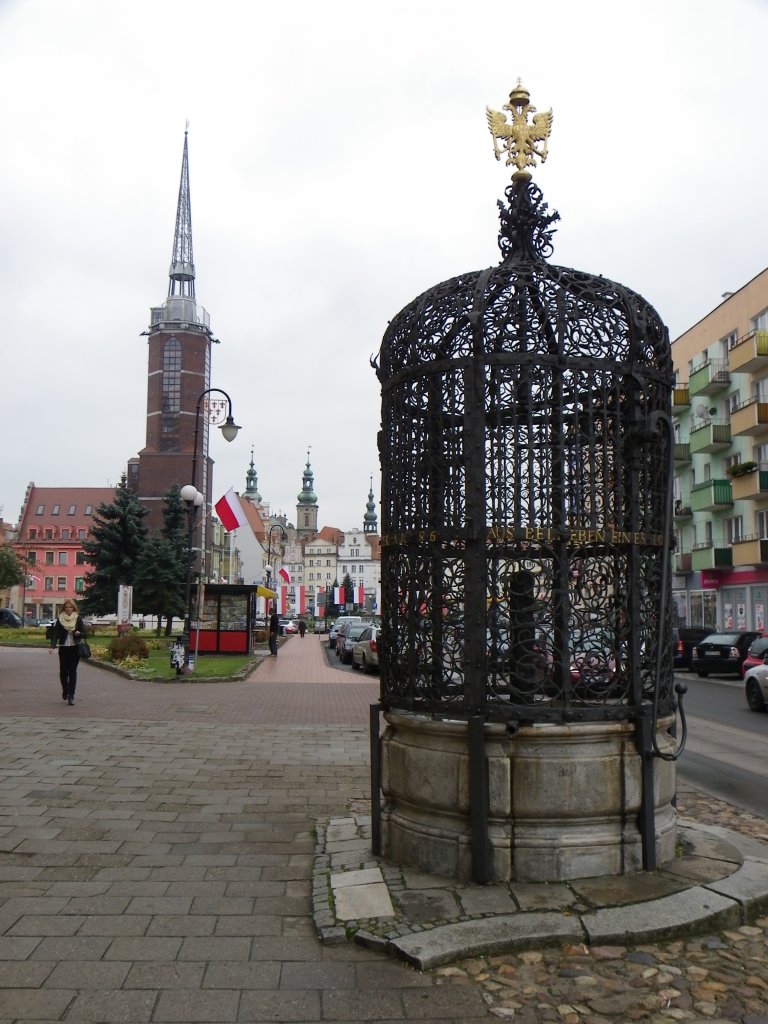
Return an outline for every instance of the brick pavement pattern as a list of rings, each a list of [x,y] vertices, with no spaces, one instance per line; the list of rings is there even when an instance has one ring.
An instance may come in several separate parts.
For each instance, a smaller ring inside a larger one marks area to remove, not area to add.
[[[466,977],[415,971],[356,945],[323,946],[316,937],[312,915],[311,886],[316,823],[364,804],[368,797],[368,707],[377,696],[377,682],[327,665],[320,636],[291,637],[244,682],[162,684],[132,681],[89,665],[81,666],[75,707],[61,700],[54,659],[43,650],[0,648],[0,1024],[12,1021],[122,1022],[465,1021],[490,1019],[480,988]]]

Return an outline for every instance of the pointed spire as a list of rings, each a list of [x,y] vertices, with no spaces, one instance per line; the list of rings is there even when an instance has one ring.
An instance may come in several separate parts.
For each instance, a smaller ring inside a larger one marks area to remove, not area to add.
[[[376,509],[373,493],[372,484],[372,476],[371,476],[369,493],[368,497],[368,501],[366,506],[367,510],[364,516],[364,520],[363,533],[378,533]]]
[[[188,121],[184,136],[184,142],[182,166],[177,206],[176,222],[171,263],[169,274],[170,279],[169,284],[168,297],[180,297],[195,300],[195,273],[192,240],[191,214],[188,157]]]
[[[251,458],[250,467],[246,475],[246,488],[244,497],[255,504],[260,504],[262,499],[257,486],[257,476],[254,464],[254,450],[252,446],[251,453]]]

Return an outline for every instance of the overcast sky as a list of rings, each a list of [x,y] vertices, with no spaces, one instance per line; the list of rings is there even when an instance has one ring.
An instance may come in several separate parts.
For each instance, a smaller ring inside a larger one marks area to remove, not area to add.
[[[533,177],[560,218],[552,261],[609,277],[640,291],[658,310],[674,338],[768,264],[765,227],[768,217],[765,44],[768,37],[766,0],[540,0],[522,6],[509,0],[387,0],[293,0],[291,4],[197,0],[0,0],[0,283],[2,393],[0,516],[15,524],[28,485],[111,486],[145,442],[148,309],[166,298],[185,125],[189,119],[190,182],[197,299],[209,312],[215,338],[211,384],[230,393],[241,433],[232,445],[211,434],[214,501],[233,485],[242,492],[252,447],[261,495],[292,521],[309,445],[322,523],[350,529],[362,526],[371,474],[378,503],[379,386],[370,364],[389,320],[416,295],[448,277],[498,263],[496,201],[509,182],[509,170],[494,160],[484,107],[502,108],[519,75],[539,110],[555,110],[549,158]]]

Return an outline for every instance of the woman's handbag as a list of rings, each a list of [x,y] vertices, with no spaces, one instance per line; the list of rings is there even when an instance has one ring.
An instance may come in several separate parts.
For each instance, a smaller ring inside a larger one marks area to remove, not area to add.
[[[81,640],[78,644],[78,648],[80,657],[84,659],[89,659],[91,656],[91,651],[89,645],[86,640]]]

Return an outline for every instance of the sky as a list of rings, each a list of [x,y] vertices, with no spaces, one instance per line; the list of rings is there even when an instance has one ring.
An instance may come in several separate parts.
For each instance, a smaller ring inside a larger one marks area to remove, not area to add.
[[[0,0],[0,390],[4,439],[0,456],[0,518],[16,523],[27,486],[112,486],[145,443],[148,311],[166,298],[185,128],[189,121],[189,165],[197,301],[209,312],[214,338],[211,385],[229,393],[241,432],[231,445],[211,432],[214,501],[232,487],[243,492],[252,450],[261,496],[292,523],[309,448],[321,525],[361,528],[371,480],[378,504],[380,388],[370,364],[391,318],[417,295],[445,279],[499,263],[497,207],[511,172],[495,159],[484,108],[502,109],[519,76],[537,109],[555,111],[548,160],[533,173],[547,203],[560,214],[551,262],[599,274],[633,288],[655,306],[675,338],[768,265],[764,232],[768,217],[765,44],[768,33],[767,0],[542,0],[522,6],[507,0],[387,0],[294,0],[289,4],[227,0]]]

